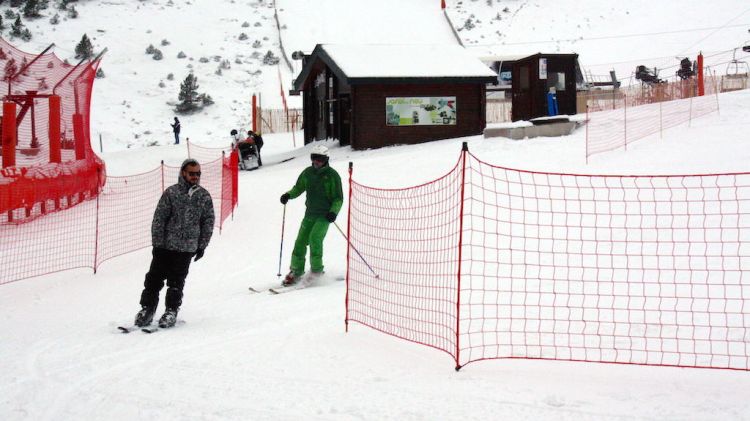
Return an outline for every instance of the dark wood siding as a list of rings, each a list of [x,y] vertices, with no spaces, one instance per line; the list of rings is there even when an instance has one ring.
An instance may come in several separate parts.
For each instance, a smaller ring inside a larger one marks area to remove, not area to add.
[[[477,84],[452,84],[448,85],[434,84],[402,85],[389,85],[385,84],[359,85],[352,89],[352,99],[354,115],[353,123],[354,127],[351,144],[354,149],[374,148],[396,144],[414,144],[428,141],[482,134],[485,124],[485,84]],[[444,96],[456,96],[457,125],[438,126],[386,126],[386,97],[442,97]]]
[[[573,115],[577,113],[576,106],[576,79],[575,68],[577,56],[573,54],[555,55],[538,54],[515,62],[513,69],[513,80],[520,82],[512,84],[513,98],[512,121],[527,120],[548,115],[547,100],[547,94],[554,81],[557,73],[563,73],[565,80],[565,90],[557,90],[558,115]],[[547,79],[539,79],[540,74],[539,63],[540,58],[547,58]],[[524,67],[528,69],[528,84],[522,75]]]

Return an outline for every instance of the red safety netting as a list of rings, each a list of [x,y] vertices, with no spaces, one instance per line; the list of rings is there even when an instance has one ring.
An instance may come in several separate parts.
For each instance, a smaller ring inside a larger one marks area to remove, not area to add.
[[[594,112],[590,105],[588,109],[586,124],[586,158],[592,155],[621,148],[627,149],[628,144],[651,135],[659,133],[666,129],[685,123],[709,113],[718,111],[719,107],[715,78],[710,78],[706,85],[706,96],[696,96],[697,89],[691,80],[648,87],[644,85],[643,89],[648,89],[648,94],[641,93],[632,97],[620,93],[616,99],[606,99],[609,110]]]
[[[443,178],[421,186],[397,190],[382,190],[351,183],[347,320],[362,323],[389,334],[444,350],[454,358],[457,367],[483,359],[518,358],[737,369],[750,370],[750,173],[734,174],[667,176],[602,176],[537,173],[492,166],[466,152],[455,168]]]
[[[223,158],[225,163],[223,179],[227,180],[231,178],[231,183],[224,183],[221,195],[222,209],[222,220],[232,213],[234,208],[238,202],[238,163],[239,157],[237,152],[233,150],[230,143],[225,148],[217,147],[205,147],[192,143],[188,140],[187,142],[188,156],[201,162]]]
[[[83,61],[75,65],[68,65],[53,54],[31,54],[22,52],[0,38],[0,66],[3,70],[3,82],[0,86],[0,92],[4,92],[3,101],[0,188],[0,221],[22,222],[32,216],[44,215],[79,202],[67,199],[71,195],[95,196],[105,181],[104,163],[91,151],[89,129],[91,93],[99,61]]]
[[[163,166],[146,173],[127,176],[108,177],[107,182],[98,195],[74,195],[66,199],[79,206],[71,207],[66,203],[66,210],[36,218],[27,218],[24,223],[3,222],[0,226],[0,284],[31,277],[78,267],[91,267],[95,269],[103,262],[114,257],[152,245],[150,227],[155,207],[164,189],[177,182],[179,167]],[[231,215],[237,196],[236,186],[237,170],[237,157],[233,154],[226,158],[201,163],[202,176],[201,183],[212,196],[216,218],[216,227],[221,229],[225,220]],[[31,211],[32,216],[42,214],[38,203]]]
[[[199,162],[210,161],[223,157],[228,157],[232,151],[231,143],[228,139],[226,147],[207,147],[196,144],[188,140],[186,143],[189,158],[197,159]]]

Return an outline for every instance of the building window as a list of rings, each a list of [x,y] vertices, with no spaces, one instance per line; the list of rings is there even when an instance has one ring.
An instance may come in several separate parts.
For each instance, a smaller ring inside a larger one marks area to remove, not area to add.
[[[523,66],[519,68],[519,87],[521,91],[525,92],[530,89],[529,66]]]
[[[565,72],[553,72],[548,74],[547,86],[548,90],[553,87],[555,88],[556,92],[565,91]]]

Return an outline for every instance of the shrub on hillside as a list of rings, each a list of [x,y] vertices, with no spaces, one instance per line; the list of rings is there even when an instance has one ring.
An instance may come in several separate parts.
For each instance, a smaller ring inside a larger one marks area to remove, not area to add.
[[[93,55],[93,46],[90,40],[87,36],[87,34],[84,34],[81,39],[79,43],[75,46],[75,59],[90,59]]]
[[[210,95],[198,92],[199,85],[197,83],[197,78],[191,72],[181,84],[178,99],[180,101],[175,108],[175,111],[180,114],[189,114],[200,110],[206,106],[212,105],[214,102]]]
[[[263,63],[267,65],[275,65],[279,63],[280,59],[274,55],[272,51],[268,50],[266,54],[263,58]]]

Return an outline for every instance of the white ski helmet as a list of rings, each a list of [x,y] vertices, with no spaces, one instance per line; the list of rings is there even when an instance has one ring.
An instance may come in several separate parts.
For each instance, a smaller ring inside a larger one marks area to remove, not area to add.
[[[318,160],[328,164],[329,157],[328,148],[322,145],[315,145],[311,151],[311,160]]]
[[[312,148],[311,155],[319,155],[328,157],[329,156],[327,147],[323,145],[316,145]]]

